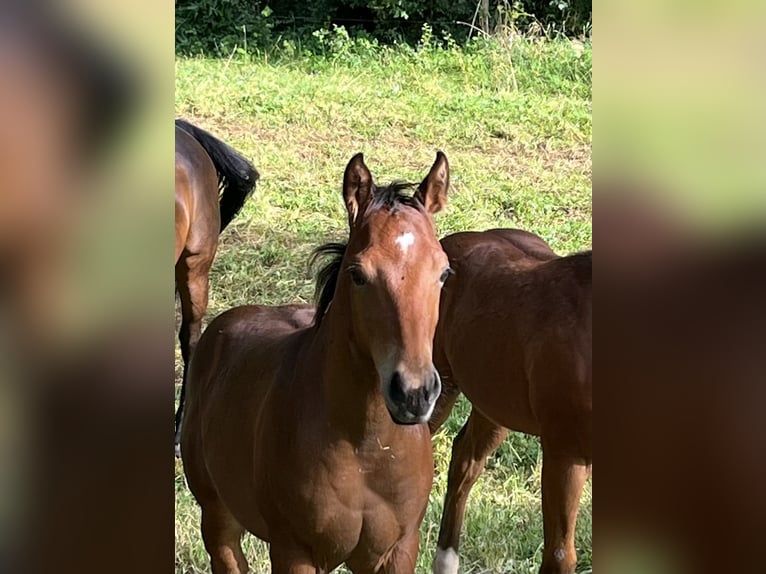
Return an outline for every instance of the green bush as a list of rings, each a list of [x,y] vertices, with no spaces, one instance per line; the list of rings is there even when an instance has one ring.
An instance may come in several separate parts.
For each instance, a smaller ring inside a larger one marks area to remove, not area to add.
[[[477,0],[318,0],[307,4],[298,0],[176,0],[176,51],[186,55],[204,53],[216,55],[227,54],[238,48],[247,51],[263,50],[286,40],[308,49],[321,48],[312,35],[317,30],[332,30],[334,26],[343,27],[353,38],[364,37],[384,43],[407,43],[414,46],[420,40],[424,24],[428,24],[438,37],[448,37],[462,45],[469,37],[486,32],[491,34],[512,32],[579,35],[590,34],[591,0],[488,0],[489,13],[483,17],[477,13]]]
[[[271,41],[270,9],[258,0],[175,0],[175,11],[176,33],[175,38],[176,52],[188,55],[203,53],[213,54],[228,53],[236,47],[246,50],[266,45]]]

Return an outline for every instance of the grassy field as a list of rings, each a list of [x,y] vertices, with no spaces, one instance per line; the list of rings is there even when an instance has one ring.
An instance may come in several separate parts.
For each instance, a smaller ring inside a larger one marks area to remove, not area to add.
[[[321,37],[324,54],[306,54],[289,42],[259,57],[235,54],[229,59],[178,59],[176,63],[176,114],[206,128],[253,160],[262,177],[253,198],[222,236],[213,272],[209,317],[235,305],[247,303],[276,304],[311,301],[314,283],[306,262],[310,251],[320,243],[346,238],[347,224],[340,192],[343,170],[351,155],[361,150],[378,183],[421,180],[440,148],[450,159],[452,179],[448,209],[436,217],[440,234],[497,227],[518,227],[538,233],[562,254],[591,246],[591,46],[567,41],[523,40],[478,44],[462,48],[426,37],[418,48],[384,48],[361,41],[350,41],[341,30]],[[540,454],[537,439],[515,433],[495,452],[469,500],[461,548],[461,572],[536,573],[541,559]],[[452,438],[464,422],[470,406],[461,400],[447,424],[434,439],[436,475],[428,511],[422,527],[418,572],[429,572],[438,532]],[[199,535],[199,510],[184,482],[181,466],[176,464],[176,573],[209,572],[208,560]],[[591,486],[586,486],[577,534],[580,573],[591,570]],[[269,572],[266,546],[249,536],[244,543],[254,571]],[[180,375],[180,353],[175,361]]]

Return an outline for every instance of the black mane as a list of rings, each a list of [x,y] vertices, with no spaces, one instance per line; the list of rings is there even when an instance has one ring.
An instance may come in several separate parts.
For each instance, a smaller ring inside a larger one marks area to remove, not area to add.
[[[424,210],[422,203],[412,195],[404,193],[417,185],[405,182],[395,182],[385,187],[379,188],[373,186],[372,193],[372,200],[365,211],[368,212],[384,207],[395,209],[400,206],[412,207],[420,210]]]
[[[315,267],[319,261],[330,258],[317,272],[314,299],[316,307],[315,318],[314,322],[316,326],[320,324],[333,299],[343,259],[347,249],[347,242],[330,242],[316,248],[312,253],[309,263],[310,267]],[[379,208],[386,208],[394,211],[401,206],[411,207],[424,212],[424,207],[420,201],[414,197],[405,193],[408,190],[413,188],[416,184],[401,182],[396,182],[382,188],[373,187],[373,197],[365,211],[365,215]]]
[[[314,268],[318,261],[329,257],[330,259],[317,271],[314,298],[316,308],[314,324],[318,326],[329,307],[332,301],[341,266],[347,247],[347,243],[329,242],[315,249],[312,253],[309,265]]]

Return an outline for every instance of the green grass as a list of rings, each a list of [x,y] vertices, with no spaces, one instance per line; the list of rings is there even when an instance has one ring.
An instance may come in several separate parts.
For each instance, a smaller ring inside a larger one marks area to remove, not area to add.
[[[312,301],[313,281],[306,264],[310,251],[321,242],[344,239],[348,230],[340,191],[343,169],[353,154],[361,150],[377,181],[385,183],[395,179],[418,181],[427,173],[437,149],[445,150],[451,165],[452,183],[447,211],[437,216],[438,233],[516,226],[538,233],[562,254],[586,248],[591,245],[591,45],[581,49],[567,41],[516,40],[512,43],[477,43],[463,49],[426,39],[418,49],[403,47],[388,48],[348,39],[339,31],[324,38],[324,54],[306,54],[290,43],[255,58],[239,54],[229,59],[178,59],[176,63],[176,114],[206,128],[253,160],[262,177],[255,195],[222,236],[212,276],[209,318],[234,305],[249,303],[275,304]],[[541,457],[537,440],[514,432],[494,455],[469,500],[461,548],[461,572],[535,573],[539,567],[542,547],[540,496]],[[434,439],[436,475],[428,511],[422,526],[418,572],[429,572],[437,537],[452,439],[468,415],[469,405],[461,400],[447,424]],[[199,535],[199,509],[185,485],[180,464],[176,466],[176,573],[209,572],[208,560]],[[591,569],[591,485],[586,486],[577,532],[578,572]],[[266,546],[248,535],[245,547],[255,572],[269,572]]]

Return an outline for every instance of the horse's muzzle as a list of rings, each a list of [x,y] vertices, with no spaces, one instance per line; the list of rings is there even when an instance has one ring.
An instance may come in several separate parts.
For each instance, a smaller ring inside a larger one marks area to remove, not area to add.
[[[440,377],[435,369],[431,368],[430,372],[421,380],[406,380],[399,371],[394,372],[389,383],[386,399],[386,404],[393,420],[398,424],[416,424],[428,422],[441,391]]]

